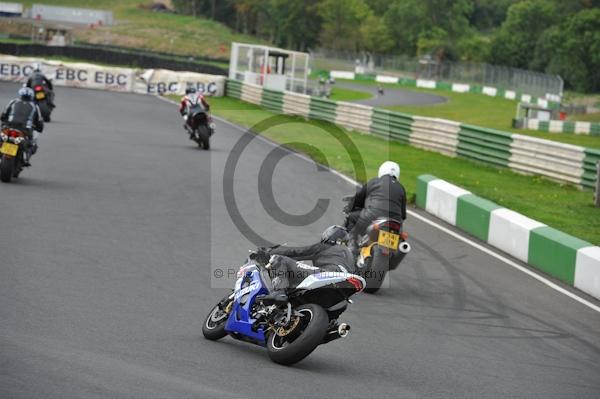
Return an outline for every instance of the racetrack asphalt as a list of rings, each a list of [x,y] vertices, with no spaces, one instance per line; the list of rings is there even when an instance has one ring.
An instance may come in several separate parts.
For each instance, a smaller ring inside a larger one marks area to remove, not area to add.
[[[379,107],[401,105],[431,105],[440,104],[446,102],[447,98],[439,95],[408,90],[392,88],[388,86],[384,86],[384,95],[380,95],[377,90],[377,86],[341,81],[336,81],[335,86],[348,89],[370,93],[372,98],[360,100],[355,102],[360,104]]]
[[[342,318],[353,326],[349,337],[317,348],[307,359],[290,368],[271,363],[264,349],[228,338],[213,343],[202,338],[201,325],[208,311],[228,290],[233,281],[215,278],[217,270],[239,267],[252,245],[246,238],[249,229],[235,226],[225,204],[232,200],[223,194],[223,183],[233,182],[237,206],[250,227],[268,240],[302,245],[315,241],[327,225],[341,222],[341,197],[354,192],[351,184],[299,157],[285,156],[276,166],[272,182],[277,204],[288,213],[299,214],[312,210],[317,198],[330,199],[322,217],[304,227],[284,226],[262,208],[258,191],[266,185],[259,169],[274,147],[256,139],[239,156],[235,177],[225,175],[226,160],[243,133],[230,125],[218,121],[211,152],[199,150],[185,136],[175,107],[154,97],[58,87],[55,117],[40,139],[40,150],[17,182],[0,185],[0,398],[144,398],[307,398],[600,398],[600,314],[496,259],[413,217],[405,223],[414,249],[391,276],[390,287],[375,295],[360,294]],[[15,95],[17,85],[1,83],[0,99],[4,104]]]

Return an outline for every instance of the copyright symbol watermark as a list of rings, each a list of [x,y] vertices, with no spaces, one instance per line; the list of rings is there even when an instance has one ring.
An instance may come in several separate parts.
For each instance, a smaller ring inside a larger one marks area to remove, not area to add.
[[[352,193],[346,183],[328,173],[332,158],[344,160],[345,172],[357,180],[365,182],[367,174],[365,163],[358,147],[347,132],[333,124],[310,120],[300,122],[287,116],[277,115],[260,121],[236,138],[226,157],[215,157],[211,166],[212,172],[223,170],[220,181],[213,180],[211,191],[211,255],[221,264],[242,265],[248,249],[286,243],[293,246],[317,242],[314,231],[321,231],[331,224],[343,224],[341,189],[332,186],[344,187],[345,195]],[[281,144],[267,143],[261,135],[267,131],[288,132],[300,132],[281,140]],[[234,282],[225,283],[224,272],[213,268],[213,286],[230,288]],[[308,163],[306,159],[295,156],[290,147],[308,154],[319,162]],[[312,129],[310,140],[306,140],[302,129]]]

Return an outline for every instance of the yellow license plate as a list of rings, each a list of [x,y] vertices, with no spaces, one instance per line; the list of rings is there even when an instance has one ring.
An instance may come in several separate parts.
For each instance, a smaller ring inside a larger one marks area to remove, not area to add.
[[[384,231],[380,231],[379,233],[378,240],[378,244],[382,246],[390,249],[397,250],[399,245],[400,236],[397,234],[392,233]]]
[[[44,92],[38,92],[35,94],[35,98],[38,100],[41,100],[45,98],[46,96]]]
[[[0,148],[0,153],[5,154],[11,156],[16,156],[19,148],[18,145],[12,144],[13,143],[4,142]]]

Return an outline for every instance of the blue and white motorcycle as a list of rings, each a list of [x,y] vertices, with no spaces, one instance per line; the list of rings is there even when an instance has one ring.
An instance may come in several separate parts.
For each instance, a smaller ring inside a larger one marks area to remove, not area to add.
[[[271,280],[269,276],[270,258],[267,252],[260,250],[251,254],[244,265],[239,270],[233,292],[218,303],[207,316],[202,329],[205,339],[216,340],[229,335],[233,338],[266,347],[270,359],[278,364],[288,365],[298,362],[310,354],[317,346],[348,335],[351,327],[346,323],[338,323],[338,318],[346,309],[351,296],[362,291],[366,285],[365,280],[357,275],[340,272],[323,272],[310,275],[294,288],[287,289],[288,304],[276,304],[263,302],[262,298],[272,290]]]

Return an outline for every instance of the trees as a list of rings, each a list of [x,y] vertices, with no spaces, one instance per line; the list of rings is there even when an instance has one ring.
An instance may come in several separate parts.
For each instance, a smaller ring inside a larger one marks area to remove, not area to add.
[[[305,51],[319,46],[350,51],[402,54],[413,56],[431,55],[439,61],[446,59],[489,63],[561,74],[569,86],[584,90],[598,90],[599,46],[600,0],[301,0],[172,0],[179,13],[202,16],[222,22],[238,31],[254,35],[275,45]]]
[[[362,44],[364,49],[369,52],[382,54],[388,52],[394,48],[394,41],[389,30],[382,17],[374,15],[369,15],[364,21],[360,29],[360,32],[362,36]]]
[[[409,54],[432,52],[441,58],[453,47],[453,43],[471,32],[468,17],[473,11],[473,0],[394,0],[385,14],[385,19],[397,48],[403,52]]]
[[[318,12],[322,19],[321,43],[327,43],[327,47],[335,49],[350,50],[355,51],[360,49],[361,40],[360,27],[363,22],[372,12],[364,0],[322,0],[318,6]]]
[[[500,32],[493,38],[491,46],[490,59],[491,63],[502,65],[508,65],[521,68],[527,68],[533,56],[538,39],[543,32],[557,22],[560,18],[553,3],[546,0],[527,0],[514,4],[509,8],[507,18],[501,27]]]
[[[535,52],[535,56],[532,62],[532,67],[548,72],[561,75],[567,84],[578,91],[591,92],[600,90],[600,9],[595,8],[581,11],[572,16],[563,23],[549,29],[540,37]]]

